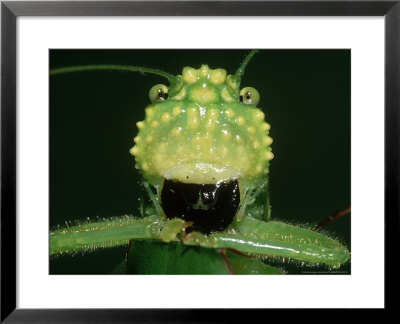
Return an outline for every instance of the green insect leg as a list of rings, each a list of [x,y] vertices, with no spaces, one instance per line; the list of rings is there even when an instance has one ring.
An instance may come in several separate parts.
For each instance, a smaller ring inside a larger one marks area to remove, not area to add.
[[[271,213],[269,197],[268,186],[268,178],[263,178],[254,185],[248,188],[246,186],[242,186],[241,190],[245,190],[243,201],[240,206],[236,216],[236,220],[240,221],[248,215],[258,220],[269,221],[271,217]]]
[[[275,221],[265,222],[259,221],[249,217],[241,222],[236,222],[232,225],[237,231],[247,239],[241,242],[231,242],[242,246],[237,249],[244,252],[257,253],[294,259],[301,261],[315,263],[323,263],[331,267],[335,268],[339,267],[349,259],[350,254],[347,248],[338,241],[315,231]],[[220,240],[229,242],[232,239],[220,237]]]
[[[58,229],[50,232],[49,247],[50,245],[50,255],[66,253],[75,253],[81,251],[85,251],[108,247],[118,246],[128,244],[130,239],[137,239],[158,238],[159,233],[165,222],[157,216],[152,216],[141,219],[129,216],[125,217],[117,217],[102,221],[85,223]]]

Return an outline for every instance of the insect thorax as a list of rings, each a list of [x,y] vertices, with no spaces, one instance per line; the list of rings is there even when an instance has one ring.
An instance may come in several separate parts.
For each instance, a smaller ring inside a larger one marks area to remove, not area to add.
[[[264,113],[253,105],[245,105],[240,101],[239,90],[232,75],[227,75],[224,69],[209,69],[207,65],[203,65],[198,69],[185,67],[180,77],[181,83],[178,90],[166,100],[159,102],[154,102],[145,109],[145,120],[137,123],[139,133],[134,140],[136,144],[130,151],[136,158],[136,167],[151,184],[158,187],[167,179],[183,183],[206,184],[213,184],[223,181],[241,180],[250,183],[267,175],[269,166],[269,162],[273,157],[270,146],[272,139],[268,136],[270,125],[264,121]]]

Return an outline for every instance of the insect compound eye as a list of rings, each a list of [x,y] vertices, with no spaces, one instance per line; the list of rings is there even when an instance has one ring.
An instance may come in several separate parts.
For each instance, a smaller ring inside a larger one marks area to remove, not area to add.
[[[249,87],[244,87],[240,92],[240,100],[243,104],[250,105],[257,105],[259,101],[260,97],[258,92],[255,88]]]
[[[149,93],[149,97],[152,102],[160,102],[165,101],[168,97],[168,87],[162,84],[157,84],[151,88]]]

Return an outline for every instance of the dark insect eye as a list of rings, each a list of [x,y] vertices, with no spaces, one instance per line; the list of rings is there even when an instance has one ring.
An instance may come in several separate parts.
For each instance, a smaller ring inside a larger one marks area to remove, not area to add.
[[[151,88],[149,93],[149,97],[152,102],[160,102],[165,101],[168,97],[168,89],[165,85],[161,84],[157,84]]]
[[[260,97],[258,92],[255,88],[249,87],[244,87],[240,92],[240,102],[247,105],[254,105],[258,104]]]

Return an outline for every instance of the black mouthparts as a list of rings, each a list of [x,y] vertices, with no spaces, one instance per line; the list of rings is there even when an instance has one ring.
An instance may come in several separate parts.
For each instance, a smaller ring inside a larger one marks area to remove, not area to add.
[[[176,182],[165,179],[161,194],[161,201],[163,209],[168,219],[179,217],[186,221],[193,222],[193,226],[186,229],[187,232],[194,231],[199,231],[206,234],[226,229],[232,222],[240,202],[240,194],[237,180],[225,183],[223,182],[216,184],[191,184]]]

